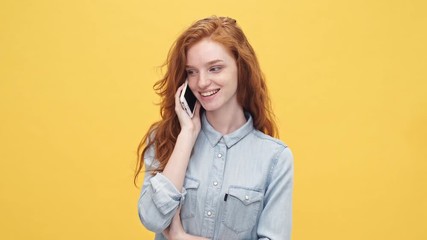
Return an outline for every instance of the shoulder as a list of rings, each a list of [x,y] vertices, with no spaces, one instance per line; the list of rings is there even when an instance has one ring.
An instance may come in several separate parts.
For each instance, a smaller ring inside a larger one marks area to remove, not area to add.
[[[267,151],[274,152],[273,163],[274,166],[279,165],[285,164],[289,164],[292,165],[293,159],[293,155],[291,150],[288,145],[281,140],[270,136],[258,130],[254,130],[253,133],[252,133],[256,140],[256,145],[266,150]]]
[[[289,146],[279,139],[272,137],[258,130],[254,129],[252,133],[257,143],[262,145],[264,147],[268,146],[269,147],[277,149],[279,150],[279,151],[289,147]]]

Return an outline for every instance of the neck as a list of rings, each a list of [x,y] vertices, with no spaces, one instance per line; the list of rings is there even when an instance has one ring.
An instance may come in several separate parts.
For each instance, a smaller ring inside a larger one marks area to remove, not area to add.
[[[230,111],[220,111],[220,110],[212,112],[206,112],[206,116],[208,121],[212,127],[223,135],[226,135],[238,129],[246,123],[246,119],[244,113],[243,108],[239,108],[238,110]]]

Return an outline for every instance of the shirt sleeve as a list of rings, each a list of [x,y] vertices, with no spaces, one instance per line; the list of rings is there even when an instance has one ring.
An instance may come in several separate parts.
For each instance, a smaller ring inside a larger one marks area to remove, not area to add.
[[[263,240],[272,239],[278,239],[291,240],[292,214],[292,202],[293,180],[293,156],[291,151],[289,148],[285,147],[278,155],[271,169],[271,174],[265,197],[264,208],[260,216],[259,222],[257,230],[258,238]]]
[[[159,172],[153,176],[150,171],[157,167],[159,163],[154,157],[154,148],[150,147],[146,152],[144,156],[145,173],[144,177],[144,181],[138,203],[138,211],[141,222],[148,230],[159,233],[163,231],[170,225],[172,219],[175,214],[178,207],[181,204],[185,197],[186,193],[185,189],[182,189],[182,192],[179,192],[170,180]]]

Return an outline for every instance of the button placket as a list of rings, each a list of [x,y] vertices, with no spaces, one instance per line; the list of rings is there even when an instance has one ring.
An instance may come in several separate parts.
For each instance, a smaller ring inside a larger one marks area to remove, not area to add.
[[[204,206],[204,213],[203,228],[207,229],[202,234],[209,236],[213,235],[214,230],[217,223],[217,217],[216,212],[218,208],[219,201],[221,200],[220,193],[223,179],[223,175],[225,164],[225,157],[227,153],[226,145],[224,143],[222,139],[215,147],[213,154],[213,164],[211,169],[209,182],[211,184],[207,193],[207,200]]]
[[[216,155],[218,156],[216,157],[221,159],[223,156],[224,155],[220,152]],[[218,181],[215,181],[211,184],[213,184],[213,186],[217,187],[219,185]]]

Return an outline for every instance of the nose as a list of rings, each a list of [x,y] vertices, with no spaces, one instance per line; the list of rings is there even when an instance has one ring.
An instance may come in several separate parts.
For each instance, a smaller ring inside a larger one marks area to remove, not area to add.
[[[200,72],[199,75],[198,83],[198,87],[201,89],[206,89],[211,83],[209,76],[209,75],[203,72]]]

